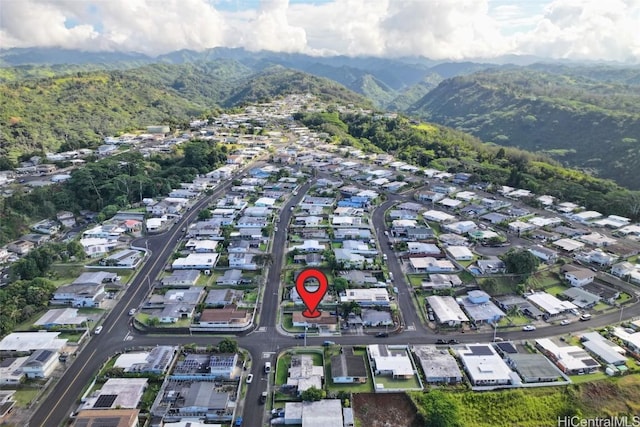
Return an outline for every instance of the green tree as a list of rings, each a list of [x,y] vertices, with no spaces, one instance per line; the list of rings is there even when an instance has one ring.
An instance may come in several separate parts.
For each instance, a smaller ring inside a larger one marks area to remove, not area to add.
[[[505,253],[502,258],[505,263],[507,273],[527,275],[535,271],[539,263],[539,259],[529,251],[525,249],[512,249]]]
[[[421,412],[423,414],[425,427],[458,427],[462,426],[460,419],[459,410],[455,401],[447,394],[439,390],[433,390],[420,396],[419,400]]]
[[[84,247],[77,241],[71,241],[67,243],[66,249],[69,254],[69,256],[74,256],[76,259],[81,260],[85,258],[86,258],[86,254],[84,250]]]
[[[211,218],[212,218],[212,212],[210,211],[211,210],[206,208],[201,210],[200,210],[198,214],[198,220],[207,220]]]
[[[341,277],[339,277],[334,279],[333,286],[336,293],[338,294],[345,291],[348,285],[348,281]]]
[[[313,386],[312,386],[301,393],[301,398],[302,400],[307,402],[312,401],[318,401],[322,399],[323,397],[323,391]]]
[[[224,338],[218,345],[218,351],[221,353],[237,353],[238,349],[237,341],[234,340],[229,338]]]

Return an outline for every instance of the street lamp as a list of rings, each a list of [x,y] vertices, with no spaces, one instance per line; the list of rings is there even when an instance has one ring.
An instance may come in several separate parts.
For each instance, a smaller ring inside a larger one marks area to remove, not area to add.
[[[620,315],[619,322],[620,323],[622,322],[623,312],[624,306],[621,305]]]
[[[304,347],[308,346],[307,345],[307,336],[308,328],[308,324],[305,324],[304,342]]]

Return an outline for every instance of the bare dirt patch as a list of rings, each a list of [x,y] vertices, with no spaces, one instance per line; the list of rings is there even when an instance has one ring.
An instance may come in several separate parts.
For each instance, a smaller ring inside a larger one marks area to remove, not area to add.
[[[403,393],[361,393],[353,395],[352,404],[354,415],[360,426],[373,427],[420,427],[419,417],[415,408],[409,397]]]

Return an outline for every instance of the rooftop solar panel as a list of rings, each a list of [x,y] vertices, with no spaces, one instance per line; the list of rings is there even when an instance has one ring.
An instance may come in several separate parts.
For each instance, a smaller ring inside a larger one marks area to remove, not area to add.
[[[115,401],[117,397],[117,395],[107,394],[103,395],[100,395],[96,401],[93,407],[96,408],[110,408],[113,404]]]
[[[471,351],[472,354],[476,356],[489,356],[494,354],[490,347],[487,345],[473,345],[475,346],[470,346],[468,347]]]

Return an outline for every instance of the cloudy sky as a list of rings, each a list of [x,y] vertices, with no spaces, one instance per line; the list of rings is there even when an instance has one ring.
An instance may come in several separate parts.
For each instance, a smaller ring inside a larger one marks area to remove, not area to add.
[[[4,0],[0,0],[0,48],[43,46],[54,46],[87,50],[132,51],[155,55],[184,48],[198,50],[219,46],[325,55],[340,54],[348,55],[395,56],[420,55],[435,59],[489,58],[505,54],[537,55],[542,57],[640,62],[640,0]]]

